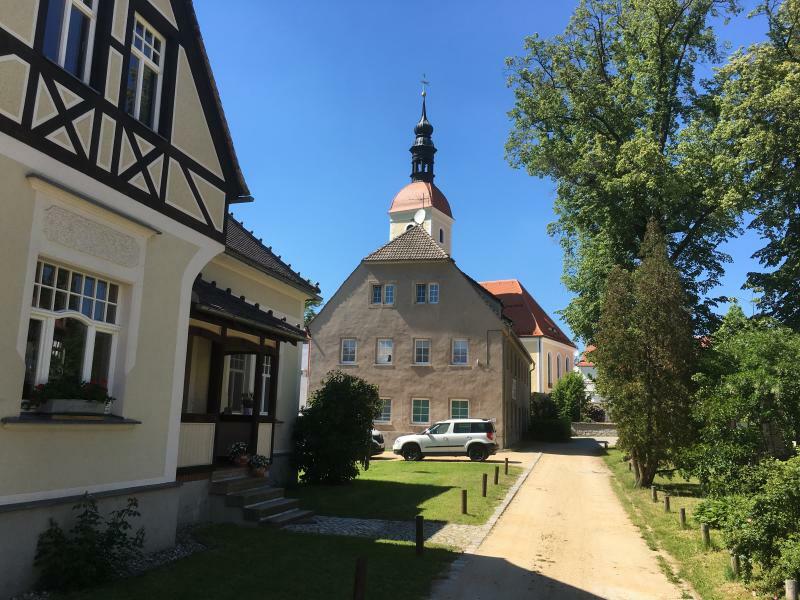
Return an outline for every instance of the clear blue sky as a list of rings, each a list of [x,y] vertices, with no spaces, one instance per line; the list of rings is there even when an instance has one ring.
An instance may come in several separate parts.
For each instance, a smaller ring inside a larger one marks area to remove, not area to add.
[[[437,184],[449,199],[454,215],[453,256],[461,268],[477,280],[519,278],[554,319],[571,297],[561,283],[561,248],[545,231],[553,219],[554,184],[512,169],[504,159],[504,145],[510,125],[507,115],[514,99],[505,82],[504,58],[521,53],[524,36],[536,32],[548,37],[564,30],[575,3],[511,0],[359,1],[194,0],[199,20],[242,168],[256,202],[234,207],[234,214],[303,275],[320,282],[324,298],[329,298],[364,256],[388,241],[388,208],[395,193],[409,181],[412,131],[420,112],[420,81],[423,71],[430,81],[427,112],[435,130]],[[757,268],[750,256],[760,245],[757,237],[749,233],[726,247],[734,259],[717,293],[741,297],[746,307],[751,295],[740,289],[748,270]],[[764,38],[764,21],[749,21],[743,13],[719,32],[734,48]]]

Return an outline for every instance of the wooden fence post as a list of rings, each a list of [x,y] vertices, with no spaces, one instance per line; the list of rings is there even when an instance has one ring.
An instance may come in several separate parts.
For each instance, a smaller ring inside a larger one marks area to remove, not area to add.
[[[793,579],[786,579],[785,582],[785,594],[786,600],[797,600],[798,590],[798,584],[797,580]]]
[[[486,498],[487,494],[487,486],[488,476],[485,472],[482,475],[482,497]]]
[[[509,465],[509,461],[507,456],[505,459],[504,475],[508,475]]]
[[[734,579],[738,579],[740,574],[740,560],[739,555],[732,551],[730,558],[730,563],[732,575]]]
[[[701,523],[701,531],[703,544],[705,548],[709,548],[711,544],[710,537],[710,532],[709,525],[705,523]]]
[[[651,494],[652,502],[656,503],[658,501],[658,497],[657,490],[655,485],[651,485]]]
[[[366,558],[358,557],[356,563],[353,599],[356,600],[365,600],[366,596],[366,573],[367,563]]]
[[[686,509],[682,507],[679,512],[679,517],[681,528],[684,529],[686,528]]]
[[[671,512],[670,505],[670,495],[665,493],[664,498],[664,511],[667,513]]]
[[[500,468],[499,466],[495,466],[494,473],[494,485],[498,485],[499,483],[499,474]]]
[[[467,514],[467,491],[466,489],[462,489],[461,496],[461,513],[463,514]]]
[[[632,461],[628,461],[628,470],[631,471],[632,471]]]
[[[424,519],[422,515],[417,515],[415,520],[416,522],[416,555],[420,556],[423,554],[424,546]]]

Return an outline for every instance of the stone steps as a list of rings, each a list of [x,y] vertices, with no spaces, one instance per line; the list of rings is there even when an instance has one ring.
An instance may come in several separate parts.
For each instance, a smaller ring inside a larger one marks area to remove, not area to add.
[[[262,518],[258,520],[259,525],[266,526],[280,527],[288,524],[310,521],[315,517],[313,511],[297,508],[292,509]]]
[[[247,475],[237,476],[212,480],[209,493],[217,495],[225,495],[233,493],[240,492],[264,486],[265,484],[265,479],[260,477],[254,477]]]
[[[245,520],[254,521],[258,521],[262,518],[290,510],[299,506],[299,501],[295,499],[289,499],[281,497],[242,507]]]
[[[278,488],[267,485],[264,485],[259,487],[253,488],[243,491],[228,493],[225,497],[225,502],[227,506],[243,507],[265,501],[283,497],[285,492],[282,488]]]

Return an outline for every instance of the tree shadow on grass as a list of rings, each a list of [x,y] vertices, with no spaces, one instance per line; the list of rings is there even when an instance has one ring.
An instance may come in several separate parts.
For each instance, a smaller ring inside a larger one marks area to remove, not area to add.
[[[468,556],[440,547],[426,547],[422,555],[417,557],[413,544],[390,542],[353,537],[312,535],[265,528],[249,528],[230,525],[215,525],[196,531],[207,549],[139,576],[118,580],[104,586],[63,597],[58,600],[193,600],[211,598],[215,600],[322,600],[345,600],[353,597],[357,559],[366,559],[365,597],[386,600],[413,600],[431,597],[437,600],[499,598],[506,600],[545,598],[556,600],[593,600],[599,597],[569,585],[516,566],[501,558]]]

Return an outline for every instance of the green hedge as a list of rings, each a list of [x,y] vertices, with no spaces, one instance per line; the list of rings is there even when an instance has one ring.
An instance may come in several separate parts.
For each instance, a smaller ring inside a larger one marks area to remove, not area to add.
[[[533,419],[530,424],[529,433],[531,439],[539,441],[554,442],[561,442],[568,441],[571,437],[571,424],[569,420],[559,419]]]

